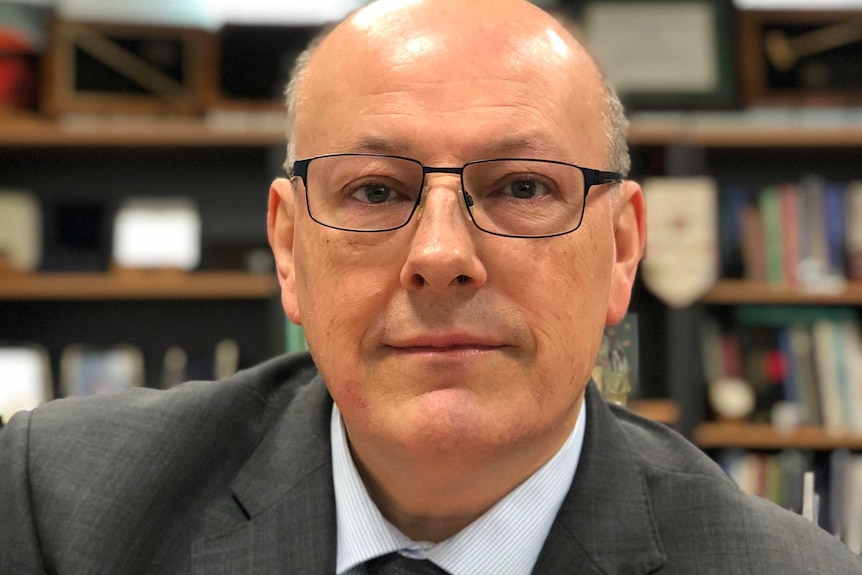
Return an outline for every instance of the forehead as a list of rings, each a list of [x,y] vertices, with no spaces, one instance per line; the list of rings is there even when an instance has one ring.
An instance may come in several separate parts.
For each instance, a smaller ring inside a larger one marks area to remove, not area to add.
[[[440,29],[419,27],[395,33],[355,25],[347,34],[325,43],[314,56],[303,89],[303,101],[295,128],[298,155],[305,156],[336,152],[359,151],[369,140],[389,144],[391,153],[422,154],[438,157],[444,148],[452,157],[467,161],[485,156],[495,150],[534,152],[560,159],[585,162],[604,149],[601,130],[603,101],[595,69],[581,49],[567,42],[553,26],[537,27],[526,34],[509,22],[471,26],[466,33],[462,25]]]

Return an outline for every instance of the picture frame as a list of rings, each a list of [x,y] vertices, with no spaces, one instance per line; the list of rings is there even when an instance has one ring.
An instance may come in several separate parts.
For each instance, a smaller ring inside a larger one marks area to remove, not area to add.
[[[734,56],[734,10],[731,0],[586,0],[580,4],[576,16],[582,27],[587,45],[628,110],[657,109],[712,109],[733,108],[738,104]]]
[[[52,21],[50,48],[46,54],[43,69],[41,109],[48,115],[75,113],[110,114],[197,114],[203,111],[205,87],[213,82],[208,78],[212,73],[209,33],[202,29],[175,27],[67,20],[56,18]]]
[[[741,98],[746,106],[817,106],[854,107],[862,105],[862,75],[858,72],[862,59],[862,10],[742,10],[737,14],[739,70]]]

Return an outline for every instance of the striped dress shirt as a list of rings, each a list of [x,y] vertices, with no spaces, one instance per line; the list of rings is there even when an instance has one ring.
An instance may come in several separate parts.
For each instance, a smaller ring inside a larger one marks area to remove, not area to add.
[[[457,534],[439,543],[413,541],[385,519],[368,494],[351,456],[342,419],[337,406],[333,405],[331,421],[331,439],[336,510],[337,544],[336,575],[366,575],[364,563],[375,557],[397,551],[408,557],[429,560],[453,575],[473,575],[490,574],[527,575],[532,571],[561,504],[571,485],[578,463],[584,439],[586,413],[584,400],[575,426],[564,444],[556,454],[532,475],[481,516]]]

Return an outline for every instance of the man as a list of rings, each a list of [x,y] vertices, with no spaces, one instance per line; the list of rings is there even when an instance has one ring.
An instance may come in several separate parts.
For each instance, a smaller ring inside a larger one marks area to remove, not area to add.
[[[628,169],[620,111],[590,57],[553,19],[521,0],[414,0],[375,3],[356,13],[302,58],[288,94],[292,130],[287,163],[291,177],[272,183],[267,224],[287,316],[304,327],[312,356],[284,357],[221,382],[187,384],[169,392],[145,391],[53,403],[12,420],[0,441],[0,571],[6,573],[431,573],[859,573],[862,563],[838,542],[806,521],[741,493],[707,458],[672,432],[606,405],[588,381],[604,327],[623,318],[644,242],[644,205],[641,189],[620,174]]]

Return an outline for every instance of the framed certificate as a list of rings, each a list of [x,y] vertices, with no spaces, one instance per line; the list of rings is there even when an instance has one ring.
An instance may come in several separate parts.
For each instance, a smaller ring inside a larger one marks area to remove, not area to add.
[[[579,14],[589,49],[628,108],[717,108],[735,106],[736,97],[732,35],[733,8],[729,0],[586,0]]]

